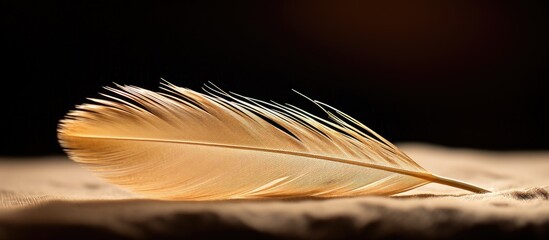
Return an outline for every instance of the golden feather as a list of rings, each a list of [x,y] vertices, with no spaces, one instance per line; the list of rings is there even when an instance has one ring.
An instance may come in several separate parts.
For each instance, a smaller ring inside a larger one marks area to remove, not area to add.
[[[163,82],[163,94],[132,86],[119,86],[115,88],[106,88],[115,95],[103,95],[105,99],[89,99],[94,102],[78,106],[61,121],[58,131],[60,143],[71,159],[85,165],[109,181],[150,198],[188,200],[241,199],[308,196],[331,197],[369,195],[390,195],[405,191],[433,182],[460,188],[479,193],[488,192],[482,188],[429,173],[391,143],[361,123],[338,110],[318,101],[311,100],[327,113],[331,120],[325,120],[304,111],[294,106],[262,101],[223,91],[213,85],[205,85],[205,94]]]

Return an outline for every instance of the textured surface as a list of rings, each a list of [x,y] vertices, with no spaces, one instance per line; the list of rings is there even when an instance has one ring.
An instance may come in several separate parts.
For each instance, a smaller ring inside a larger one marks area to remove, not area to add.
[[[358,237],[372,239],[382,239],[394,237],[415,239],[436,238],[483,238],[487,237],[549,239],[549,152],[500,153],[450,149],[421,145],[402,145],[402,149],[430,172],[467,181],[494,190],[489,194],[471,194],[461,190],[435,184],[431,184],[391,197],[366,197],[323,199],[248,200],[197,202],[160,201],[144,199],[115,187],[99,179],[83,168],[63,157],[52,157],[26,161],[0,161],[0,239],[77,237],[81,239],[96,239],[109,237],[148,238],[189,236],[198,237],[224,236],[275,238],[310,238],[314,239]]]

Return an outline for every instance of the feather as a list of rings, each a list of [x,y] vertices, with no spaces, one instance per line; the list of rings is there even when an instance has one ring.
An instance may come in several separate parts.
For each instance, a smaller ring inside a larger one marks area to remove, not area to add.
[[[320,118],[292,105],[267,102],[223,91],[212,84],[204,86],[205,94],[164,82],[161,87],[165,92],[155,92],[133,86],[106,87],[112,93],[100,99],[88,99],[94,102],[77,106],[76,110],[70,111],[60,123],[58,133],[60,143],[71,159],[86,166],[109,181],[150,198],[184,200],[244,199],[307,196],[330,197],[369,195],[390,195],[409,190],[432,182],[444,184],[479,193],[489,192],[476,186],[431,174],[391,143],[358,121],[331,106],[315,100],[310,100],[327,113],[330,120]]]

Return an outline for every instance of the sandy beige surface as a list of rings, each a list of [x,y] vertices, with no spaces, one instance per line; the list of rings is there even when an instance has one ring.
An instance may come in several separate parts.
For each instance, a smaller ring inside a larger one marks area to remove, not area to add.
[[[55,239],[64,238],[95,239],[114,238],[159,239],[187,237],[200,238],[212,237],[333,239],[350,238],[384,239],[388,238],[411,239],[450,238],[549,239],[549,152],[491,152],[446,148],[416,144],[401,144],[402,149],[420,164],[435,174],[462,180],[490,189],[494,193],[482,194],[473,194],[457,189],[435,184],[431,184],[392,197],[371,196],[329,199],[243,200],[200,202],[174,202],[145,199],[120,189],[101,180],[88,171],[64,157],[49,157],[23,161],[7,158],[0,160],[0,239]]]

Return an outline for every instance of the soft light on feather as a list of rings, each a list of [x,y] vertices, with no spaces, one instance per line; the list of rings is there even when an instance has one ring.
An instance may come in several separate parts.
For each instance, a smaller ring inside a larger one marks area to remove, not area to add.
[[[391,195],[434,182],[480,193],[489,192],[479,187],[429,173],[391,143],[358,121],[330,106],[315,100],[311,100],[326,112],[330,120],[320,118],[291,105],[263,101],[223,91],[212,84],[204,86],[205,94],[165,82],[162,88],[165,92],[155,92],[132,86],[106,87],[112,93],[101,99],[89,99],[95,103],[79,105],[61,121],[58,131],[59,141],[71,159],[85,165],[109,181],[150,198],[182,200],[246,199],[261,198],[314,196],[319,197],[333,197],[367,195]]]

